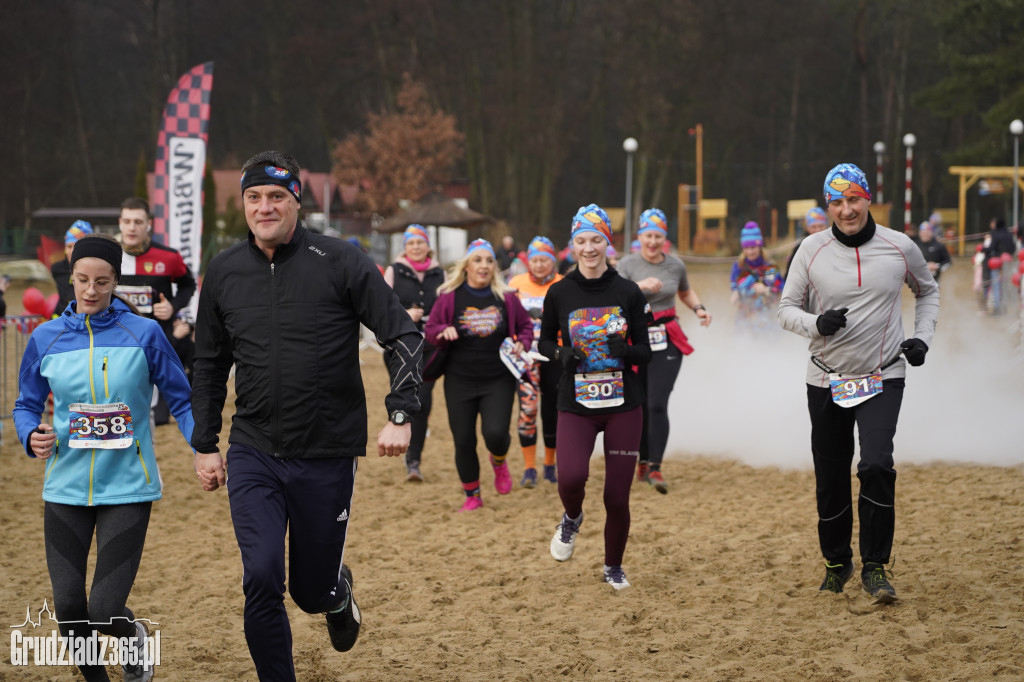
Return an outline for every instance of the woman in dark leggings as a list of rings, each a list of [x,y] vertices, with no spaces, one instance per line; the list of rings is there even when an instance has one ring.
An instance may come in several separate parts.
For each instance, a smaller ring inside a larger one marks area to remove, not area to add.
[[[404,234],[404,252],[385,270],[384,279],[394,290],[400,301],[418,328],[422,332],[438,294],[438,288],[443,284],[445,277],[444,272],[430,248],[428,234],[422,225],[414,224],[407,227]],[[419,391],[420,411],[412,418],[411,425],[412,432],[409,447],[406,453],[407,480],[411,482],[423,482],[423,477],[420,470],[421,457],[427,431],[432,402],[433,381],[424,380]],[[434,348],[425,345],[422,358],[429,358]]]
[[[498,273],[493,247],[486,240],[478,239],[470,244],[465,257],[454,266],[451,278],[443,285],[425,328],[426,342],[447,350],[444,368],[445,380],[444,389],[449,421],[455,446],[455,463],[466,496],[460,511],[471,511],[482,507],[479,460],[477,454],[476,422],[479,415],[482,433],[494,471],[496,492],[502,495],[510,493],[512,481],[506,460],[510,443],[509,429],[517,381],[503,363],[499,351],[505,338],[512,338],[514,353],[520,354],[531,346],[533,334],[532,322],[515,293],[505,285]]]
[[[694,351],[678,323],[675,300],[676,296],[699,317],[701,326],[708,326],[713,319],[687,281],[686,267],[680,259],[664,252],[667,236],[667,224],[664,212],[655,208],[643,212],[639,220],[638,237],[641,244],[640,251],[623,258],[619,266],[620,274],[638,284],[650,304],[654,318],[649,330],[652,358],[646,369],[646,397],[644,437],[640,450],[640,462],[637,473],[638,481],[647,481],[660,493],[667,493],[668,487],[660,469],[668,440],[669,428],[668,405],[684,356]]]
[[[71,639],[69,647],[83,647],[96,631],[121,640],[115,645],[129,655],[122,671],[124,680],[143,681],[153,678],[153,663],[144,656],[147,628],[126,605],[141,559],[152,503],[161,497],[161,482],[153,446],[149,415],[154,384],[165,396],[187,443],[193,429],[189,385],[183,367],[158,323],[137,314],[130,305],[114,295],[122,259],[120,244],[106,235],[86,235],[75,244],[70,263],[76,299],[60,317],[39,326],[28,341],[20,366],[20,392],[13,414],[19,438],[29,456],[44,461],[44,541],[56,615],[62,637]],[[86,680],[109,680],[103,661],[91,661],[79,667]],[[97,545],[96,562],[91,590],[86,592],[87,561],[94,533]],[[39,421],[51,391],[54,402],[53,426]]]
[[[564,511],[549,548],[555,560],[565,561],[571,558],[583,518],[583,504],[591,457],[598,434],[603,431],[606,475],[603,499],[606,512],[604,578],[616,591],[630,586],[621,567],[630,527],[629,495],[641,437],[644,394],[641,380],[632,368],[649,362],[651,355],[647,332],[648,306],[640,289],[607,265],[606,254],[611,237],[609,216],[594,204],[580,208],[572,223],[572,244],[578,268],[548,290],[542,316],[540,353],[558,361],[563,369],[558,395],[557,459],[558,489]],[[557,345],[560,333],[563,345]]]

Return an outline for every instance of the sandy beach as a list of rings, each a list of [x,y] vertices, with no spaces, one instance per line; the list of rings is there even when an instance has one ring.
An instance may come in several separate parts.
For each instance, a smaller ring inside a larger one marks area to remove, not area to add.
[[[500,497],[485,470],[482,511],[458,515],[461,498],[440,385],[423,462],[424,484],[406,483],[402,461],[369,455],[360,463],[346,552],[364,622],[356,648],[342,655],[330,647],[322,615],[303,614],[288,600],[299,680],[778,680],[1024,680],[1024,485],[1021,368],[1002,362],[996,380],[981,372],[982,387],[1009,397],[975,416],[978,387],[940,382],[952,397],[939,400],[924,373],[910,376],[897,451],[897,521],[892,571],[899,602],[875,607],[854,580],[843,595],[817,592],[824,571],[818,547],[806,408],[801,400],[805,340],[781,334],[777,342],[784,349],[749,366],[780,375],[778,392],[744,393],[744,377],[714,373],[740,356],[719,355],[732,324],[721,282],[723,267],[693,268],[694,283],[717,317],[709,331],[683,321],[698,351],[686,359],[673,401],[673,440],[663,469],[671,491],[662,496],[645,484],[633,484],[631,534],[623,564],[633,588],[617,593],[601,581],[604,459],[595,454],[584,508],[586,519],[572,560],[558,564],[547,549],[562,510],[555,487],[547,482]],[[190,451],[173,424],[157,429],[164,498],[155,504],[143,561],[129,603],[136,615],[159,623],[162,650],[156,680],[256,680],[242,628],[241,567],[224,490],[204,494],[192,474]],[[23,456],[8,420],[3,441],[0,565],[0,608],[13,626],[51,597],[42,538],[41,463]],[[934,355],[921,370],[975,376],[981,371],[963,364],[962,328],[943,317]],[[372,435],[383,425],[386,372],[377,352],[362,352]],[[8,649],[0,658],[1,680],[81,680],[74,668],[13,667]],[[977,320],[985,346],[1010,352],[1015,342],[1007,321]],[[516,482],[523,466],[515,438],[509,458]],[[976,423],[993,414],[996,424]]]

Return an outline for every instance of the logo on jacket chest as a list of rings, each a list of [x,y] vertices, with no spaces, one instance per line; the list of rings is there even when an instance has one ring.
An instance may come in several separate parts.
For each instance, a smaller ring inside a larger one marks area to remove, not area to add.
[[[325,252],[324,252],[312,245],[311,244],[308,248],[312,251],[316,253],[321,256],[326,256]]]

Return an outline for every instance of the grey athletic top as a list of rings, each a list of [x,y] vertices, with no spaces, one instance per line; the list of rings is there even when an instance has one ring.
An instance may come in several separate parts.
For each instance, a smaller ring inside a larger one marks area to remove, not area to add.
[[[898,357],[897,361],[882,371],[883,379],[902,378],[906,375],[905,361],[899,354],[904,339],[901,304],[903,284],[907,285],[916,298],[913,336],[931,346],[939,308],[939,290],[919,248],[904,234],[877,224],[870,218],[860,234],[845,236],[836,227],[808,236],[800,246],[793,260],[778,308],[778,319],[783,328],[810,338],[809,352],[828,367],[842,374],[864,374],[878,369]],[[847,308],[847,325],[832,336],[822,337],[816,326],[817,317],[827,310]],[[828,374],[808,359],[805,381],[814,386],[829,386]]]
[[[690,289],[687,276],[685,264],[678,258],[669,254],[665,254],[665,258],[661,263],[653,264],[644,259],[640,253],[634,253],[622,258],[616,267],[619,274],[627,279],[638,282],[649,277],[654,277],[662,281],[663,287],[658,293],[643,291],[645,296],[653,311],[658,312],[662,310],[674,309],[676,293],[682,294]]]

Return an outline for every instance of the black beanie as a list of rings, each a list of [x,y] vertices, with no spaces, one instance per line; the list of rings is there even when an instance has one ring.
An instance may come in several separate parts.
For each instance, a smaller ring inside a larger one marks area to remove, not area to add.
[[[90,237],[86,236],[76,241],[70,260],[70,266],[73,272],[75,263],[80,259],[89,257],[98,258],[107,262],[113,267],[116,279],[120,279],[121,273],[122,249],[120,243],[101,237]]]

